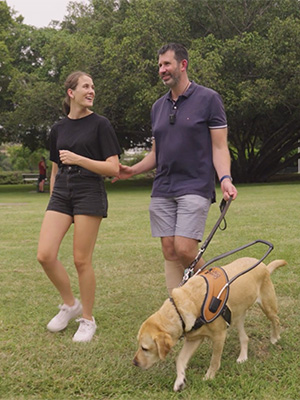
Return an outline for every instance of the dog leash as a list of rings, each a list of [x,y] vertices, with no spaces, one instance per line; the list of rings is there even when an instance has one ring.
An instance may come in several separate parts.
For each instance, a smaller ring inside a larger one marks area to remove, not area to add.
[[[194,269],[197,264],[208,246],[217,229],[219,228],[222,221],[224,220],[224,227],[219,229],[224,230],[225,230],[227,226],[226,220],[225,219],[225,215],[231,203],[232,199],[231,195],[227,202],[223,198],[220,204],[220,209],[221,213],[217,221],[212,230],[203,244],[200,249],[197,255],[190,265],[185,269],[184,274],[182,281],[179,286],[179,287],[183,285],[189,280],[194,273]]]

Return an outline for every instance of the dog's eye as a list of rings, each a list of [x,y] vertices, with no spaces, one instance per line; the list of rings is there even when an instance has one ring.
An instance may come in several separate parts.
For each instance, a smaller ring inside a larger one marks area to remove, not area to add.
[[[141,347],[144,352],[146,352],[150,350],[146,348],[142,346],[143,347]]]

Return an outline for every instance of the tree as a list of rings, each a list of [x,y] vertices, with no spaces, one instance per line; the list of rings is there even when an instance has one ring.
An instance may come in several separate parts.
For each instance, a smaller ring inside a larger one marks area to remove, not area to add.
[[[283,20],[290,16],[300,18],[300,5],[298,0],[223,0],[178,0],[182,13],[189,24],[191,32],[191,37],[194,39],[212,34],[218,39],[224,40],[243,35],[244,33],[257,32],[262,36],[266,35],[270,26],[276,17]]]
[[[0,2],[0,83],[2,87],[0,94],[0,141],[18,141],[31,149],[46,145],[50,126],[61,117],[61,103],[63,96],[63,82],[71,71],[81,69],[92,74],[96,88],[95,111],[109,118],[116,130],[121,146],[125,148],[149,142],[151,135],[150,110],[154,101],[166,91],[158,76],[156,51],[166,42],[177,41],[186,45],[190,54],[189,74],[192,79],[221,93],[228,114],[230,148],[235,181],[261,181],[298,159],[300,82],[299,73],[299,36],[300,1],[293,0],[199,0],[90,0],[88,7],[76,2],[70,2],[68,12],[62,24],[53,22],[52,27],[38,29],[23,24],[22,16],[15,19],[5,2]]]
[[[3,121],[5,113],[13,108],[13,105],[8,90],[9,84],[12,78],[13,70],[13,60],[10,53],[9,49],[7,45],[7,40],[11,27],[13,24],[13,20],[6,2],[0,2],[0,122],[0,144],[5,138],[5,131],[3,125]]]
[[[101,74],[96,74],[96,81],[101,90],[101,98],[96,99],[96,105],[100,104],[101,110],[112,122],[116,129],[121,145],[126,148],[143,143],[151,138],[150,114],[151,104],[166,90],[158,79],[157,50],[167,41],[179,41],[188,42],[189,29],[182,19],[178,5],[177,0],[169,0],[164,3],[164,13],[161,12],[162,3],[158,0],[134,0],[127,3],[125,9],[120,8],[118,12],[122,12],[122,19],[117,20],[110,32],[103,42],[103,60],[101,64]]]
[[[266,37],[262,37],[257,33],[249,33],[225,41],[217,40],[212,36],[193,41],[191,53],[194,62],[191,66],[192,74],[202,83],[212,87],[221,93],[224,101],[229,123],[229,135],[233,174],[236,181],[245,182],[251,182],[264,181],[285,167],[292,164],[299,156],[296,151],[300,134],[300,73],[298,61],[300,56],[300,23],[298,19],[289,18],[284,21],[276,19],[270,28]]]
[[[32,150],[41,147],[47,147],[50,128],[62,115],[63,83],[67,75],[73,70],[82,69],[89,72],[90,60],[94,59],[95,47],[89,37],[81,33],[72,34],[67,30],[59,30],[52,28],[37,29],[21,24],[15,23],[12,29],[14,41],[9,41],[10,51],[12,58],[13,71],[8,87],[12,107],[2,114],[3,128],[2,140],[8,137],[10,141],[22,143]]]

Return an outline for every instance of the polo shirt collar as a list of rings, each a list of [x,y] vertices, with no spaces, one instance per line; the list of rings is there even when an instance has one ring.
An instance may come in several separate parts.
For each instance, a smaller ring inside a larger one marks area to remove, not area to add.
[[[181,95],[179,97],[177,100],[177,102],[179,98],[182,97],[188,98],[194,91],[196,87],[196,85],[194,81],[191,81],[191,83],[188,89]],[[173,102],[171,94],[171,90],[169,90],[166,95],[167,100],[169,100]]]

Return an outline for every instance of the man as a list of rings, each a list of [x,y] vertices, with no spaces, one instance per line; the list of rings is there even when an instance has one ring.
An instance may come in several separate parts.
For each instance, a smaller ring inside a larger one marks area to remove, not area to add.
[[[188,53],[184,46],[172,42],[162,47],[158,52],[159,74],[163,82],[170,90],[153,104],[151,113],[153,140],[151,152],[140,162],[132,166],[120,166],[120,174],[115,180],[128,178],[156,168],[156,173],[151,194],[150,215],[152,235],[161,238],[162,250],[165,261],[166,282],[169,293],[181,283],[185,268],[195,259],[198,252],[198,242],[201,241],[210,204],[215,201],[215,172],[217,173],[224,199],[228,200],[231,195],[234,200],[238,193],[232,182],[230,171],[230,158],[227,141],[227,122],[223,104],[219,94],[212,90],[189,81],[187,72],[188,64]],[[204,261],[200,259],[197,267],[203,265]]]

